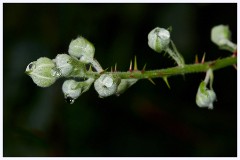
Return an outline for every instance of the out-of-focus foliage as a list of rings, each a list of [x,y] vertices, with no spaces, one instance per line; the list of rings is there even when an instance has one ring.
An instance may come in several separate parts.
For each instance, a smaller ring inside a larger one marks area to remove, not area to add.
[[[93,88],[84,94],[72,105],[65,103],[61,87],[64,80],[59,80],[52,86],[44,89],[36,86],[24,72],[28,63],[44,56],[54,58],[57,54],[67,52],[68,46],[72,39],[82,35],[94,44],[96,50],[95,56],[104,68],[112,66],[117,62],[119,70],[127,70],[131,59],[137,55],[139,68],[147,62],[147,69],[155,69],[173,66],[172,60],[154,52],[148,47],[147,40],[148,33],[157,26],[166,28],[172,26],[172,38],[185,59],[185,63],[193,63],[196,54],[202,56],[206,51],[206,60],[211,60],[221,57],[228,56],[229,52],[220,50],[210,41],[210,31],[213,26],[220,24],[227,24],[232,32],[233,41],[236,42],[237,26],[237,4],[10,4],[4,3],[3,8],[3,37],[4,53],[3,57],[4,81],[3,111],[4,117],[3,156],[172,156],[237,156],[237,74],[235,69],[230,67],[215,72],[214,89],[219,99],[214,105],[214,109],[210,110],[198,108],[195,103],[195,96],[199,84],[204,78],[205,74],[194,74],[169,78],[171,89],[170,91],[161,79],[155,80],[156,86],[145,80],[140,80],[125,93],[118,97],[112,97],[100,99]]]

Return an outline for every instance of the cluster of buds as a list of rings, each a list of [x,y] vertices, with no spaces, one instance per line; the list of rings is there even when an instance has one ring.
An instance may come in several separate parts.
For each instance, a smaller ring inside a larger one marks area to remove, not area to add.
[[[83,37],[79,37],[71,41],[68,51],[69,54],[59,54],[53,59],[42,57],[31,63],[27,66],[25,73],[29,75],[32,79],[35,84],[40,87],[48,87],[52,85],[56,80],[63,77],[68,79],[62,84],[62,89],[65,99],[68,103],[73,104],[76,99],[83,93],[89,90],[89,89],[94,82],[95,89],[101,98],[107,97],[113,95],[118,95],[122,94],[125,90],[138,81],[134,79],[122,79],[110,73],[105,73],[101,66],[96,59],[94,59],[95,48],[94,48],[93,44]],[[101,75],[97,78],[87,75],[88,72],[93,72],[92,67]],[[86,64],[90,64],[90,68],[87,72],[86,66]],[[78,81],[75,79],[85,79],[82,81]]]
[[[37,61],[32,62],[28,65],[26,69],[26,73],[30,76],[35,84],[40,87],[48,87],[52,85],[56,80],[63,77],[72,79],[67,80],[63,83],[62,90],[64,94],[66,101],[72,104],[80,95],[88,90],[93,83],[94,79],[90,77],[86,77],[87,68],[86,70],[86,64],[91,64],[98,72],[102,71],[102,68],[97,61],[93,58],[94,56],[95,48],[89,41],[82,37],[78,37],[78,38],[72,41],[69,46],[69,54],[58,54],[55,59],[51,59],[44,57],[37,59]],[[73,77],[85,78],[85,81],[76,81]]]
[[[68,54],[59,54],[53,59],[42,57],[30,63],[27,67],[25,72],[30,76],[35,84],[40,87],[49,87],[58,79],[63,77],[68,79],[62,84],[62,90],[65,98],[68,103],[73,104],[76,99],[82,94],[89,90],[92,83],[100,98],[104,98],[113,95],[119,96],[125,92],[125,91],[139,80],[135,77],[125,79],[121,79],[117,73],[115,75],[116,67],[115,65],[115,71],[107,72],[104,71],[96,59],[94,59],[95,49],[93,44],[83,37],[81,36],[71,41],[69,45]],[[171,58],[176,62],[179,67],[184,67],[185,63],[183,57],[178,51],[171,38],[169,29],[157,27],[148,34],[148,44],[150,48],[159,53],[164,52],[168,53]],[[210,67],[207,72],[204,81],[201,82],[198,89],[196,97],[196,104],[200,107],[206,107],[209,109],[213,109],[213,103],[216,99],[216,95],[212,87],[213,81],[213,71]],[[236,45],[230,41],[231,35],[228,26],[220,25],[213,28],[211,32],[211,40],[221,48],[234,52],[236,52]],[[132,68],[132,61],[130,64],[129,72],[135,71],[141,73],[145,71],[145,65],[141,72],[137,69],[136,57],[133,71]],[[163,79],[169,87],[167,76],[164,76]],[[88,71],[87,69],[87,65],[91,65]],[[150,77],[146,77],[153,83]],[[92,71],[93,67],[97,72]],[[204,63],[205,54],[202,61]],[[206,86],[210,85],[210,89]],[[83,79],[80,82],[79,79]]]

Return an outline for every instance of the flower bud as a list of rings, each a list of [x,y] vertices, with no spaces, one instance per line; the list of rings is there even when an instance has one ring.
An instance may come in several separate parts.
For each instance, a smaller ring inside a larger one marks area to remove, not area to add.
[[[78,82],[74,80],[67,80],[63,83],[62,90],[64,94],[65,99],[68,103],[73,104],[76,99],[83,93],[89,90],[90,87],[94,81],[94,79],[92,78],[87,79],[89,80]]]
[[[119,85],[118,86],[116,94],[118,96],[123,93],[130,87],[138,81],[138,79],[121,79],[121,81]]]
[[[211,89],[211,90],[206,87],[207,84],[204,81],[200,83],[196,97],[196,102],[199,107],[208,107],[208,109],[213,109],[213,103],[216,99],[216,95],[214,91],[214,90]]]
[[[211,31],[211,38],[212,42],[219,46],[227,45],[226,44],[230,39],[231,37],[231,33],[228,26],[224,25],[220,25],[213,27]]]
[[[170,32],[167,30],[163,28],[156,27],[156,28],[151,31],[148,35],[148,43],[149,47],[153,49],[155,51],[160,53],[161,52],[167,48],[170,42]]]
[[[94,56],[95,50],[95,49],[92,43],[91,43],[86,39],[83,37],[79,37],[76,39],[71,41],[70,46],[69,44],[69,49],[68,51],[70,55],[80,59],[83,62],[87,63],[91,62]]]
[[[30,63],[27,67],[25,73],[27,73],[32,79],[34,83],[41,87],[48,87],[54,83],[61,75],[60,71],[56,68],[55,63],[50,59],[45,57],[41,57],[36,61]]]
[[[67,76],[73,71],[73,67],[71,63],[70,65],[70,60],[73,58],[66,54],[58,54],[54,60],[52,60],[56,63],[56,67],[59,69],[60,69],[62,76]]]
[[[103,74],[95,81],[94,85],[95,89],[98,93],[100,98],[102,98],[107,97],[116,93],[118,86],[120,82],[120,78],[111,74]]]
[[[220,25],[213,27],[211,31],[211,38],[212,42],[219,46],[220,49],[227,50],[231,52],[235,52],[237,49],[237,45],[231,41],[231,33],[228,26],[223,25]]]
[[[79,83],[74,80],[67,80],[63,83],[62,88],[62,90],[64,94],[65,99],[68,103],[73,104],[76,98],[77,99],[79,97],[82,91],[81,88],[77,88],[76,90],[76,88],[78,84]]]

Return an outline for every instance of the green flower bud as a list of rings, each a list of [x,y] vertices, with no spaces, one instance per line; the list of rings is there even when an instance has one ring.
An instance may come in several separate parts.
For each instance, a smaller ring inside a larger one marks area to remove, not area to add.
[[[208,107],[208,109],[213,109],[213,103],[216,99],[216,95],[214,91],[214,90],[211,89],[211,90],[206,87],[207,83],[206,85],[206,81],[205,83],[204,81],[200,83],[196,97],[196,104],[200,107]]]
[[[116,94],[118,96],[123,93],[130,87],[138,81],[138,79],[121,79],[121,81],[119,85],[118,86]]]
[[[228,26],[224,25],[219,25],[214,27],[213,27],[211,31],[211,38],[212,42],[219,46],[225,45],[228,40],[230,40],[231,36],[231,33]]]
[[[224,25],[219,25],[214,27],[213,27],[211,31],[211,38],[212,42],[219,46],[221,50],[222,49],[227,50],[231,52],[233,52],[237,50],[237,45],[232,42],[231,41],[231,31],[230,31],[228,26]]]
[[[64,94],[65,99],[68,103],[73,104],[74,102],[80,95],[88,90],[89,90],[90,87],[94,81],[94,79],[93,78],[89,78],[88,80],[80,82],[78,82],[74,80],[67,80],[63,83],[62,90]]]
[[[92,43],[91,43],[86,39],[83,37],[79,37],[76,39],[71,41],[70,46],[69,44],[69,49],[68,51],[70,55],[80,59],[82,62],[89,63],[92,61],[93,57],[94,57],[95,49]]]
[[[62,90],[64,94],[65,99],[68,103],[73,104],[75,100],[76,99],[80,96],[81,92],[81,88],[77,88],[76,90],[76,88],[78,84],[79,83],[74,80],[67,80],[63,83],[62,88]]]
[[[67,76],[73,71],[73,67],[71,63],[70,62],[72,58],[73,57],[68,56],[70,55],[64,54],[58,54],[54,60],[52,60],[56,63],[56,67],[59,69],[60,69],[62,76]]]
[[[33,82],[39,86],[40,87],[48,87],[54,83],[57,79],[58,78],[61,76],[61,72],[57,69],[54,62],[50,59],[45,57],[41,57],[36,61],[30,63],[27,67],[25,73],[26,73],[32,78]]]
[[[110,96],[116,93],[118,86],[120,82],[120,78],[111,74],[103,74],[95,81],[94,85],[95,89],[98,93],[100,98],[102,98]]]
[[[168,48],[170,41],[170,32],[167,30],[163,28],[156,27],[156,28],[151,31],[148,35],[148,43],[149,47],[153,49],[155,51],[160,53],[161,52],[167,48]]]

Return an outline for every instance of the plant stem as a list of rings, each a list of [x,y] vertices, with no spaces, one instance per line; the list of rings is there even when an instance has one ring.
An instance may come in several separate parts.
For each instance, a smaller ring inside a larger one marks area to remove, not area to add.
[[[206,62],[202,64],[203,63],[193,64],[185,64],[183,67],[179,66],[163,69],[154,70],[144,71],[138,71],[140,70],[135,71],[119,72],[103,72],[107,74],[109,73],[117,75],[122,79],[131,79],[129,78],[140,79],[159,78],[169,77],[171,76],[188,74],[193,73],[202,72],[206,72],[210,67],[213,71],[216,70],[230,66],[231,66],[237,63],[237,57],[226,57],[228,58],[219,59],[212,61]],[[87,75],[90,77],[98,78],[100,75],[100,73],[89,71],[88,70]]]
[[[178,65],[179,66],[183,67],[185,64],[184,60],[182,56],[178,51],[175,45],[171,39],[171,45],[173,49],[172,51],[170,48],[165,49],[167,50],[166,51],[175,61]]]

